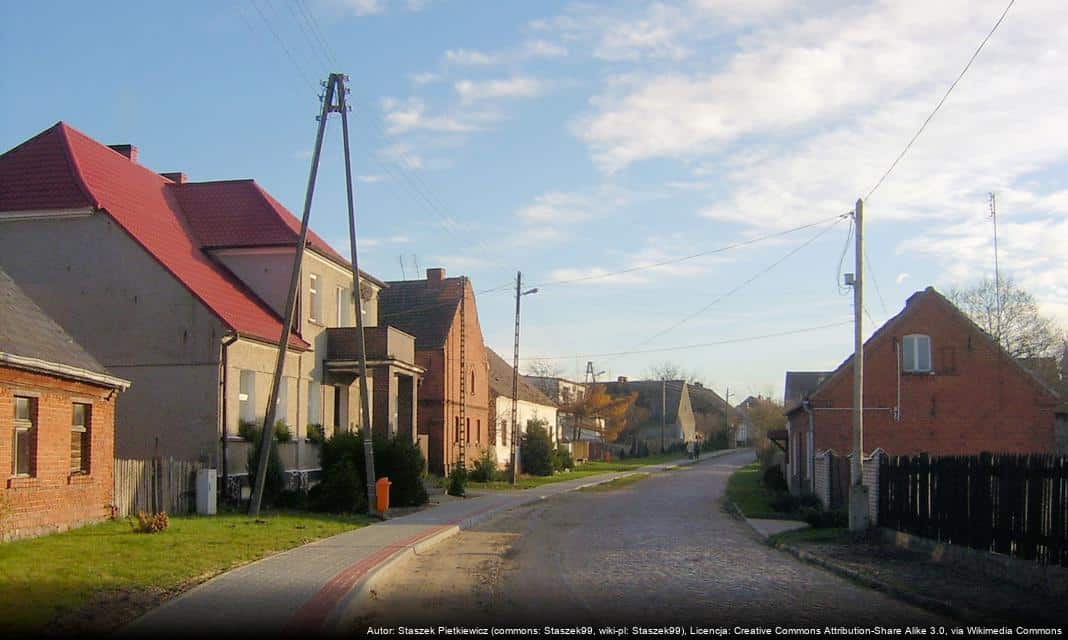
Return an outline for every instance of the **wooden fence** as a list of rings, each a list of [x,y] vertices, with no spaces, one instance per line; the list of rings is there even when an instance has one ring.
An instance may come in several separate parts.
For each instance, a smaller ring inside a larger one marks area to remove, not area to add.
[[[115,482],[114,501],[117,517],[125,517],[142,511],[155,513],[165,511],[171,514],[182,514],[194,512],[195,506],[195,488],[196,472],[202,465],[194,462],[159,457],[145,460],[125,459],[115,459]]]
[[[1068,566],[1068,458],[1048,455],[983,455],[930,458],[925,455],[883,458],[879,475],[879,525],[949,543],[1010,555],[1045,564]]]

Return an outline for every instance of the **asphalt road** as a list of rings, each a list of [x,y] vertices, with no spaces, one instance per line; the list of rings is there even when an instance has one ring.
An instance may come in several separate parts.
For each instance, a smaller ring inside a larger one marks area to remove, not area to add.
[[[747,526],[723,511],[721,500],[729,473],[752,460],[752,453],[743,452],[656,474],[641,481],[612,491],[570,493],[510,510],[392,568],[386,578],[378,580],[369,610],[357,620],[355,631],[365,632],[368,626],[463,624],[472,625],[721,625],[808,627],[830,625],[946,625],[946,620],[806,564],[763,544]]]

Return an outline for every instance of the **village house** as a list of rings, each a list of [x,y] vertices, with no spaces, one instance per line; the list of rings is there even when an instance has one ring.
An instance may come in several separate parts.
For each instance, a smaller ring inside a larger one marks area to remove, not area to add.
[[[159,454],[218,467],[231,496],[244,486],[248,443],[239,436],[242,424],[262,425],[274,370],[286,296],[298,239],[299,221],[252,179],[191,183],[182,172],[159,174],[138,163],[138,150],[131,145],[106,146],[61,122],[0,156],[0,263],[32,298],[110,371],[134,382],[116,413],[116,456],[141,459]],[[301,264],[297,310],[278,399],[278,415],[292,439],[279,445],[283,463],[302,482],[318,470],[318,439],[359,427],[359,400],[353,364],[354,291],[362,297],[364,323],[369,327],[368,356],[390,380],[368,381],[377,398],[386,390],[397,397],[378,404],[408,413],[373,412],[397,431],[415,422],[414,394],[420,370],[413,361],[399,362],[414,353],[411,336],[378,325],[378,295],[386,283],[364,273],[354,288],[350,263],[311,231]]]
[[[586,385],[555,376],[534,376],[528,375],[523,377],[527,382],[538,389],[559,407],[557,425],[556,441],[562,443],[600,441],[604,425],[603,420],[595,418],[587,425],[576,425],[576,420],[573,414],[567,411],[568,405],[582,400],[586,393]]]
[[[702,382],[694,382],[686,385],[692,411],[694,415],[695,431],[699,440],[706,441],[717,441],[726,446],[733,446],[733,440],[740,425],[744,428],[742,416],[721,396],[713,390],[704,386]]]
[[[634,429],[634,439],[653,454],[697,440],[696,419],[691,401],[690,386],[684,380],[655,380],[629,381],[625,376],[619,376],[616,382],[606,383],[606,391],[614,396],[637,393],[628,422]]]
[[[937,291],[930,287],[909,297],[904,309],[872,334],[864,345],[864,455],[879,449],[890,455],[970,455],[985,452],[1012,453],[1054,453],[1056,449],[1056,415],[1059,397],[1056,391],[1008,355],[991,337]],[[788,420],[787,478],[793,490],[813,490],[815,454],[829,451],[841,457],[852,452],[853,356],[786,409]]]
[[[517,378],[516,431],[512,427],[511,417],[513,382],[513,368],[494,351],[486,349],[489,362],[489,380],[491,401],[490,408],[490,439],[496,460],[501,467],[507,465],[511,459],[511,450],[514,437],[522,438],[530,421],[544,421],[553,443],[558,442],[558,407],[547,395],[529,382],[521,375]]]
[[[418,433],[431,473],[444,474],[462,459],[469,467],[491,446],[490,427],[489,366],[471,283],[466,277],[447,278],[444,268],[430,268],[425,280],[393,281],[380,293],[379,312],[382,321],[414,336],[416,363],[425,373],[418,391]]]
[[[0,489],[0,540],[17,538],[70,528],[110,518],[114,487],[114,414],[119,392],[128,389],[130,382],[112,375],[25,295],[4,270],[0,272],[0,457],[8,470],[6,481]]]

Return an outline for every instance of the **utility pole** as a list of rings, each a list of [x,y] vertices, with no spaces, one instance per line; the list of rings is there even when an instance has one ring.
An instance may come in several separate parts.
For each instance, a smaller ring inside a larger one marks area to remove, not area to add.
[[[854,338],[855,348],[853,362],[854,374],[853,397],[853,459],[851,467],[851,484],[849,498],[849,527],[851,531],[863,531],[869,527],[868,488],[863,485],[863,365],[864,361],[863,346],[863,257],[864,253],[863,234],[863,200],[857,199],[855,207],[855,264],[856,272],[854,278]]]
[[[459,388],[461,399],[459,407],[459,418],[460,426],[458,434],[459,438],[459,451],[458,468],[466,470],[466,446],[467,426],[465,422],[466,418],[466,349],[465,341],[466,321],[465,305],[466,297],[466,277],[461,275],[460,282],[461,295],[460,306],[460,332],[459,347],[460,351],[459,358],[460,380]]]
[[[359,285],[355,238],[355,221],[348,136],[346,96],[348,92],[344,84],[347,79],[343,74],[331,73],[324,85],[325,91],[321,98],[322,106],[318,119],[318,125],[310,172],[308,180],[300,230],[294,253],[294,259],[285,307],[285,316],[280,333],[276,363],[263,424],[258,443],[258,464],[249,507],[249,515],[258,516],[261,507],[271,446],[273,442],[279,392],[295,313],[297,294],[300,283],[301,265],[306,246],[310,215],[326,124],[330,113],[339,112],[342,116],[353,275],[356,298],[357,329],[359,334],[361,369],[361,400],[365,425],[370,428],[366,380],[366,360],[363,345],[363,331],[358,293]],[[368,505],[373,510],[375,502],[373,471],[373,451],[364,446],[368,472]]]
[[[520,430],[518,424],[517,408],[518,392],[518,378],[520,334],[520,302],[522,297],[529,294],[537,293],[538,289],[534,288],[524,292],[522,290],[522,274],[517,270],[514,345],[511,418],[512,437],[511,442],[511,474],[510,481],[513,486],[517,482],[519,462],[520,462],[519,445]]]
[[[660,453],[663,454],[665,450],[665,440],[666,418],[666,379],[661,380],[662,393],[661,422],[660,445]]]
[[[994,256],[995,264],[995,285],[996,307],[997,316],[996,321],[997,340],[1002,342],[1001,327],[1002,309],[1000,285],[997,224],[996,213],[996,197],[994,192],[989,193],[990,214],[993,224]]]

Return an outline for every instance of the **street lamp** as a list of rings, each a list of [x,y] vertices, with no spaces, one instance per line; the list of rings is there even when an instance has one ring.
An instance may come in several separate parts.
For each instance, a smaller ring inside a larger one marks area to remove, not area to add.
[[[517,440],[519,433],[517,422],[518,373],[519,361],[520,313],[520,301],[523,296],[539,292],[536,287],[522,292],[522,273],[517,271],[514,347],[511,418],[512,437],[511,448],[511,476],[510,481],[512,485],[516,485],[518,474],[517,470],[519,461],[518,454],[518,444]]]

